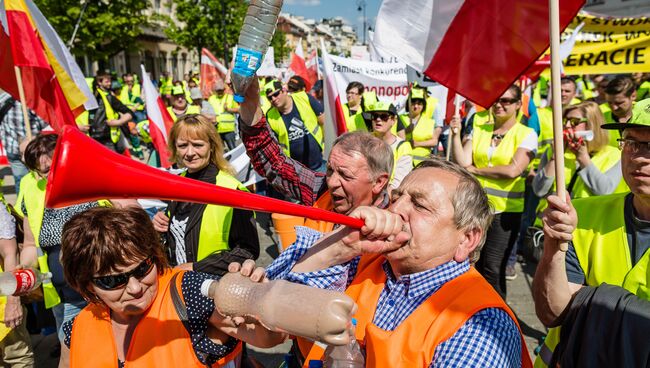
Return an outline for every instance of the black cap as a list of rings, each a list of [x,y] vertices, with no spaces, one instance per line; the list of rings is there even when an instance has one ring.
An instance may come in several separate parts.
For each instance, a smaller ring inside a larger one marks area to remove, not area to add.
[[[290,92],[294,92],[299,91],[305,89],[306,85],[305,81],[302,77],[295,75],[289,79],[289,80],[287,84],[287,88]]]

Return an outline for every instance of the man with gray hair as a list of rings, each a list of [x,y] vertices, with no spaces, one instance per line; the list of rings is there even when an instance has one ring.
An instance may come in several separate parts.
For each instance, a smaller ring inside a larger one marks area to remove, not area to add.
[[[366,366],[415,367],[532,367],[531,361],[515,316],[503,300],[472,266],[477,259],[492,218],[489,202],[479,182],[467,171],[456,164],[435,158],[422,162],[392,193],[390,207],[386,210],[364,206],[357,207],[349,215],[365,220],[362,229],[343,227],[326,234],[300,227],[296,242],[279,256],[267,270],[267,276],[272,279],[283,279],[320,288],[343,291],[355,301],[359,308],[353,316],[357,319],[356,338],[360,344],[365,344]],[[322,360],[323,350],[314,344],[306,359]],[[252,267],[253,262],[247,262],[242,267]]]
[[[393,155],[389,145],[367,133],[356,132],[344,134],[336,139],[329,155],[326,173],[322,173],[311,170],[285,154],[272,133],[259,106],[259,85],[255,79],[247,90],[245,100],[241,105],[239,125],[242,139],[255,170],[266,178],[273,187],[289,198],[305,205],[327,209],[339,213],[348,214],[360,205],[386,207],[388,203],[388,196],[386,189],[393,166]],[[331,224],[314,224],[307,221],[306,225],[325,231],[333,229]]]

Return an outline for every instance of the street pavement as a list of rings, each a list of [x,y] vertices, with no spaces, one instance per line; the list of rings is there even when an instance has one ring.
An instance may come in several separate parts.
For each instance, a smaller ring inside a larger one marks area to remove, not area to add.
[[[508,282],[508,296],[507,301],[518,318],[522,330],[524,334],[529,353],[533,356],[533,351],[541,342],[547,331],[536,317],[532,297],[532,280],[536,264],[522,262],[516,265],[517,275],[516,279]],[[278,254],[277,239],[268,225],[270,221],[267,214],[259,213],[257,216],[260,245],[260,256],[257,262],[260,266],[268,266]],[[35,366],[41,368],[57,367],[58,359],[50,354],[58,342],[55,335],[51,334],[47,336],[31,335],[35,350],[36,362]],[[249,353],[266,367],[273,368],[279,366],[283,360],[284,356],[290,349],[290,341],[270,349],[259,349],[248,345]],[[13,182],[9,168],[5,166],[0,168],[0,178],[4,178],[4,185],[2,189],[8,202],[13,204],[16,199]]]

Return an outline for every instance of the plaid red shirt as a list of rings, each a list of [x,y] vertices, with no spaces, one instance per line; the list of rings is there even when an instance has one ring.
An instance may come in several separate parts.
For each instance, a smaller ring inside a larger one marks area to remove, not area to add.
[[[267,118],[263,117],[258,123],[252,126],[248,126],[240,119],[239,124],[241,137],[254,168],[259,174],[264,176],[274,188],[286,196],[306,206],[312,206],[327,189],[325,174],[311,170],[299,162],[285,155],[275,136],[266,122]]]

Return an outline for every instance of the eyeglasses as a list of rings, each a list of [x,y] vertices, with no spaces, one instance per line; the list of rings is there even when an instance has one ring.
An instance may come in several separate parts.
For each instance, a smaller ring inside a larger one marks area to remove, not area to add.
[[[650,152],[650,142],[641,142],[629,139],[616,139],[619,143],[619,148],[624,151],[635,154],[640,152],[645,153]]]
[[[131,271],[119,274],[95,277],[91,280],[98,288],[105,290],[114,290],[123,287],[127,285],[131,277],[134,277],[138,280],[140,280],[149,274],[152,270],[155,264],[151,256],[143,261]]]
[[[495,103],[495,104],[499,104],[505,107],[513,104],[520,101],[518,100],[520,99],[513,98],[509,98],[501,97],[503,98],[499,98]]]
[[[271,94],[268,94],[267,97],[270,101],[271,100],[277,97],[278,97],[281,92],[281,90],[279,90]]]
[[[566,118],[562,121],[564,121],[564,125],[568,125],[567,124],[571,125],[571,127],[575,127],[579,125],[588,121],[586,118]]]
[[[352,91],[347,91],[346,94],[349,95],[359,95],[359,93]]]
[[[376,113],[378,114],[373,114],[372,113],[371,118],[373,121],[377,119],[384,121],[386,121],[393,115],[391,115],[387,113]]]

